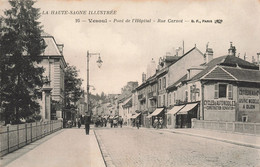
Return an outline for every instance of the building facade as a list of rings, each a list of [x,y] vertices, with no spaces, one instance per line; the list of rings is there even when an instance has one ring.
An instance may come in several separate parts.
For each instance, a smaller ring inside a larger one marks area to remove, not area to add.
[[[211,56],[208,58],[209,62],[205,63],[198,67],[189,68],[186,75],[168,88],[168,91],[178,100],[173,99],[174,104],[173,108],[169,111],[168,123],[169,127],[191,127],[191,118],[210,121],[235,122],[260,122],[259,94],[260,90],[260,72],[257,66],[252,63],[250,63],[235,56],[235,53],[231,51],[235,48],[231,45],[229,51],[229,55],[216,58],[212,60],[213,53],[211,49],[207,48],[205,56]],[[180,97],[179,94],[183,94]]]
[[[64,118],[65,114],[62,110],[65,104],[64,100],[65,96],[64,87],[64,83],[65,69],[67,65],[63,55],[63,44],[57,44],[54,37],[46,33],[42,33],[42,37],[46,46],[46,47],[42,55],[42,61],[37,65],[44,67],[45,71],[43,75],[43,76],[48,78],[49,82],[49,86],[51,89],[51,99],[50,103],[46,103],[46,99],[42,99],[41,106],[42,111],[41,112],[42,116],[47,120],[59,118]],[[45,108],[49,108],[45,106],[52,105],[52,101],[55,101],[56,106],[52,107],[52,111],[49,111],[46,113],[47,112],[42,110]]]

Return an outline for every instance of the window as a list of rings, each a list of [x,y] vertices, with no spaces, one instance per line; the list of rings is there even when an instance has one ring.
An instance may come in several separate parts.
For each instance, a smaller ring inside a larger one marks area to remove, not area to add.
[[[163,88],[166,88],[166,77],[164,77],[163,80]]]
[[[173,102],[175,105],[176,101],[176,93],[174,91],[173,96]]]
[[[190,86],[190,100],[192,103],[193,91],[193,86]]]
[[[232,100],[233,98],[233,85],[229,84],[215,84],[214,95],[214,97],[215,99],[220,98],[227,98]]]
[[[161,79],[159,79],[159,90],[161,90]]]
[[[225,84],[219,84],[219,98],[226,98],[227,96],[227,85]]]
[[[242,116],[242,122],[248,122],[248,117],[249,116],[246,115]]]
[[[163,95],[163,102],[162,106],[165,106],[166,98],[165,100],[165,95]]]
[[[158,96],[158,107],[162,106],[161,105],[161,96]]]
[[[189,101],[188,100],[188,91],[186,89],[185,94],[185,102]]]
[[[169,105],[171,105],[171,94],[169,94]]]

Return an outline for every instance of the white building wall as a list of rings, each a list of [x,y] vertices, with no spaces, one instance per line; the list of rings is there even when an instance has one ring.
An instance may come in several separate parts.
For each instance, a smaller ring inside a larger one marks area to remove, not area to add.
[[[197,66],[203,63],[204,63],[204,58],[202,53],[196,48],[189,53],[183,57],[175,63],[173,65],[169,66],[168,77],[168,85],[172,85],[173,84],[177,81],[187,73],[187,69],[193,66]]]

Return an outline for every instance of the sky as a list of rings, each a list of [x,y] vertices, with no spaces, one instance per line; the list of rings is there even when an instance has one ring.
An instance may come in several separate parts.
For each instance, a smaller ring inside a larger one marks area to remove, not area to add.
[[[226,55],[232,41],[241,57],[247,56],[247,60],[251,61],[253,55],[256,59],[256,54],[260,52],[260,0],[222,0],[153,0],[106,0],[39,0],[34,6],[41,9],[41,17],[39,20],[43,26],[45,32],[52,35],[58,43],[64,44],[64,55],[66,62],[77,67],[79,71],[79,76],[84,80],[82,87],[86,90],[86,60],[87,50],[91,53],[99,53],[103,62],[102,67],[99,69],[96,63],[98,56],[91,56],[90,61],[90,84],[96,88],[90,92],[95,93],[121,93],[121,89],[129,81],[137,81],[141,83],[141,74],[146,71],[148,63],[153,59],[158,63],[159,58],[165,56],[167,51],[173,53],[176,48],[181,47],[184,40],[184,48],[185,52],[191,49],[195,46],[204,53],[206,48],[206,44],[209,43],[209,47],[213,49],[214,54],[214,58],[221,56]],[[88,11],[112,11],[117,12],[112,15],[90,15]],[[3,9],[8,8],[8,4],[6,0],[0,0],[0,14],[2,15]],[[151,19],[151,23],[134,23],[131,19]],[[90,23],[88,19],[102,20],[107,19],[108,23]],[[51,11],[67,11],[73,13],[65,14],[51,14]],[[191,20],[197,21],[208,20],[212,20],[214,23],[192,23]],[[168,19],[175,20],[183,20],[183,23],[169,23]],[[124,19],[124,23],[113,23],[114,19]],[[76,11],[85,11],[88,13],[82,14],[72,14]],[[214,24],[215,19],[223,20],[221,24]],[[158,22],[158,19],[165,20],[165,22]],[[131,22],[125,22],[128,18]],[[76,22],[78,18],[80,22]]]

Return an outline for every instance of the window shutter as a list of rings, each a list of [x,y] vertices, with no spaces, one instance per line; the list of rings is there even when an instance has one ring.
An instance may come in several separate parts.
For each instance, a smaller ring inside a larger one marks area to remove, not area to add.
[[[173,98],[173,102],[175,105],[176,101],[176,93],[174,91]]]
[[[233,85],[229,84],[228,87],[228,99],[232,100],[233,98]]]
[[[218,99],[219,95],[218,97],[219,93],[219,89],[218,84],[215,84],[214,97],[216,99]]]
[[[192,100],[193,93],[193,89],[191,85],[190,87],[190,100],[192,103],[193,99]]]

